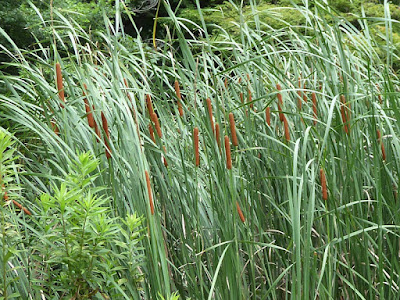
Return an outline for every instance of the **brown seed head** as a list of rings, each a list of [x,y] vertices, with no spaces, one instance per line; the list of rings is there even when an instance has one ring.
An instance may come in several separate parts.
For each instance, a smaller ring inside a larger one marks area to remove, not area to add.
[[[65,96],[64,91],[63,80],[62,76],[61,67],[59,63],[56,63],[56,80],[57,88],[60,100],[65,103]],[[64,105],[62,104],[60,104],[63,109],[64,107]]]
[[[234,117],[233,113],[229,113],[230,131],[231,129],[232,142],[234,146],[238,146],[238,141],[236,133]]]
[[[266,116],[266,121],[269,127],[271,124],[271,120],[270,111],[270,107],[267,107],[265,112]]]
[[[322,192],[322,196],[323,200],[327,200],[328,198],[327,187],[326,183],[326,179],[325,174],[322,168],[320,170],[320,177]]]
[[[278,92],[277,96],[278,100],[278,108],[280,121],[283,122],[284,120],[284,116],[282,110],[283,105],[283,101],[281,93]],[[281,87],[279,83],[276,86],[278,91],[281,91]]]
[[[229,137],[227,136],[226,135],[224,140],[225,142],[226,161],[226,166],[228,170],[232,169],[231,153]]]
[[[314,91],[312,94],[312,97],[313,108],[314,120],[314,125],[318,124],[317,123],[317,106],[316,95]]]
[[[287,141],[290,141],[290,133],[288,123],[286,116],[282,116],[284,117],[283,123],[284,121],[284,127],[285,137]]]
[[[239,215],[241,222],[243,223],[245,222],[245,218],[243,214],[239,204],[237,200],[236,203],[236,205],[237,211]]]
[[[216,123],[215,126],[215,132],[217,143],[219,148],[221,148],[220,141],[220,127],[218,123]]]
[[[151,97],[148,93],[146,96],[146,102],[147,108],[150,116],[151,118],[154,113],[154,110],[152,104]]]
[[[211,125],[211,127],[214,133],[214,124],[213,117],[212,108],[211,99],[209,98],[206,99],[207,104],[208,112]]]
[[[150,179],[148,171],[145,171],[145,174],[147,187],[149,202],[150,206],[151,214],[154,215],[154,208],[152,192],[151,187]]]
[[[181,102],[181,95],[180,90],[179,83],[176,79],[174,85],[175,90],[178,100],[177,102],[178,106],[179,115],[182,116],[183,116],[183,110]]]

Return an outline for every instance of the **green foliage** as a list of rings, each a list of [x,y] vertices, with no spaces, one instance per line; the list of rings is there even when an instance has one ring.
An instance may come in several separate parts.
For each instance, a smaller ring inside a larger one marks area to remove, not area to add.
[[[92,188],[92,184],[100,174],[89,175],[98,167],[98,161],[88,154],[79,154],[79,160],[71,166],[71,169],[65,179],[59,184],[53,182],[52,194],[44,194],[40,196],[41,218],[37,225],[41,228],[40,238],[43,242],[34,244],[37,262],[41,263],[43,272],[41,278],[37,283],[39,288],[48,296],[72,297],[76,299],[89,299],[97,294],[106,295],[112,298],[122,296],[121,292],[125,289],[124,284],[127,280],[119,276],[124,269],[121,265],[120,260],[129,261],[131,266],[129,272],[131,278],[139,280],[138,268],[139,258],[136,246],[140,239],[139,230],[141,219],[133,215],[128,215],[123,225],[119,218],[112,218],[108,204],[110,199],[99,194],[105,189],[101,187]],[[115,244],[121,250],[116,252]]]

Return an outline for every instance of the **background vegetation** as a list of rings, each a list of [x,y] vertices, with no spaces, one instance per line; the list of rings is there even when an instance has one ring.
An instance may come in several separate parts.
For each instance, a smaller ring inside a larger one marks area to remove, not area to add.
[[[329,6],[324,2],[273,3],[287,8],[278,8],[266,2],[214,3],[213,10],[196,4],[160,2],[157,31],[141,29],[127,0],[104,4],[100,21],[91,24],[91,15],[76,15],[55,3],[52,15],[48,7],[32,2],[21,3],[19,14],[35,13],[39,20],[30,30],[43,33],[34,35],[34,43],[27,42],[5,26],[0,31],[4,61],[0,75],[0,184],[1,188],[0,229],[0,299],[6,299],[190,299],[377,299],[396,299],[399,292],[399,174],[400,168],[399,79],[396,73],[396,17],[391,4],[363,4],[359,14],[344,18],[343,6]],[[376,15],[368,16],[368,6],[377,5]],[[92,2],[70,2],[90,9]],[[348,11],[360,8],[355,1]]]

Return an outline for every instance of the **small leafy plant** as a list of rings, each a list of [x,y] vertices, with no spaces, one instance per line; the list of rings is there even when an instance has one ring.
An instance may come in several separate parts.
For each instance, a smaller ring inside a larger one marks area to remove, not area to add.
[[[90,175],[98,166],[98,161],[87,153],[79,154],[79,160],[72,165],[70,172],[59,185],[53,184],[51,194],[42,194],[40,198],[41,212],[42,216],[39,225],[42,230],[41,243],[35,244],[38,248],[36,258],[41,265],[42,275],[38,283],[44,294],[51,296],[56,295],[73,299],[90,299],[95,296],[103,298],[122,296],[124,288],[124,283],[128,281],[123,277],[124,271],[128,269],[131,277],[138,279],[138,264],[140,257],[134,247],[140,238],[140,229],[141,219],[133,215],[128,215],[125,221],[118,217],[112,217],[109,205],[110,199],[102,194],[104,187],[93,187],[93,183],[100,174]],[[117,248],[124,250],[116,252]]]

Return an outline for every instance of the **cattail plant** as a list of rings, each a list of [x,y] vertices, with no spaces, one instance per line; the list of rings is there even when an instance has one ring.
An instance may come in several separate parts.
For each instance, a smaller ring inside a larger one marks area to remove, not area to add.
[[[267,107],[265,111],[266,119],[266,121],[269,127],[271,124],[271,120],[270,111],[270,107]]]
[[[164,145],[163,148],[164,154],[162,155],[163,159],[164,166],[167,167],[168,167],[168,163],[165,156],[167,152],[166,148]]]
[[[199,131],[198,127],[195,127],[193,133],[194,148],[195,158],[195,166],[198,167],[199,167],[200,163],[199,148]]]
[[[106,118],[103,112],[101,112],[101,116],[103,129],[105,133],[104,141],[106,146],[106,158],[109,159],[111,158],[111,151],[109,143],[110,137],[109,131],[108,128],[108,123]]]
[[[156,143],[156,141],[154,136],[154,132],[151,122],[148,127],[149,129],[150,136],[153,142]]]
[[[133,104],[132,99],[127,89],[126,93],[127,96],[130,102],[131,106],[132,110],[133,108]],[[128,89],[129,88],[128,83],[126,79],[127,78],[123,78],[123,81],[126,88]]]
[[[89,127],[94,128],[95,128],[95,122],[92,111],[91,111],[89,103],[87,97],[86,99],[86,94],[85,90],[87,90],[87,85],[85,84],[83,84],[84,88],[83,95],[85,98],[84,97],[85,109],[87,118]]]
[[[214,126],[213,117],[212,108],[211,99],[209,98],[206,99],[208,111],[211,127],[213,131],[214,134]]]
[[[218,123],[216,123],[215,126],[215,135],[217,142],[219,148],[221,148],[220,141],[220,127]]]
[[[232,142],[234,146],[238,146],[238,140],[237,138],[235,124],[234,117],[233,113],[229,113],[230,130],[231,132],[232,138]]]
[[[245,221],[245,218],[238,202],[237,200],[236,202],[236,206],[239,217],[242,223],[246,222]]]
[[[350,114],[347,107],[346,100],[344,95],[342,95],[340,96],[341,102],[341,113],[342,121],[344,125],[344,130],[346,134],[349,134],[349,129],[350,123],[349,125],[350,118]]]
[[[278,92],[277,96],[278,100],[278,108],[280,121],[283,122],[284,120],[284,116],[282,110],[283,105],[283,101],[282,96],[280,92],[281,91],[281,87],[279,83],[276,85]]]
[[[382,155],[382,158],[385,162],[386,160],[386,154],[385,149],[381,136],[380,130],[378,128],[377,132],[378,142],[380,143]]]
[[[226,77],[224,81],[224,86],[226,90],[228,86],[228,78]]]
[[[290,133],[287,119],[285,115],[283,115],[284,129],[285,137],[287,141],[290,141]]]
[[[179,114],[182,118],[183,114],[183,110],[181,102],[182,98],[181,100],[181,95],[180,90],[179,83],[176,79],[174,84],[175,90],[178,100],[178,102],[177,100]]]
[[[60,105],[63,109],[64,108],[65,98],[64,88],[63,84],[63,80],[62,76],[61,67],[59,63],[56,63],[56,82],[58,93],[60,99],[63,103],[60,103]]]
[[[226,161],[226,166],[228,170],[232,169],[232,165],[231,154],[230,144],[229,137],[227,136],[225,136],[224,141],[225,141],[225,145]]]
[[[313,124],[316,125],[317,123],[317,108],[316,95],[314,91],[312,94],[313,111],[314,119]]]
[[[12,202],[15,206],[21,210],[23,210],[25,214],[30,215],[32,215],[32,213],[26,208],[18,202],[16,200],[12,200]],[[4,192],[3,197],[5,201],[9,201],[9,199],[7,191],[4,190]],[[2,188],[4,189],[5,188],[4,184],[2,184]]]
[[[244,104],[244,97],[243,92],[240,92],[239,96],[240,94],[240,97],[241,103]]]
[[[155,126],[157,134],[159,137],[160,138],[162,137],[162,133],[158,117],[156,113],[153,113],[151,117],[152,120]]]
[[[145,174],[147,187],[149,202],[150,206],[151,214],[154,215],[154,208],[152,192],[151,187],[150,179],[148,171],[146,169]]]
[[[147,107],[150,117],[151,119],[154,113],[154,110],[152,104],[151,97],[148,93],[146,96],[146,103]]]
[[[326,179],[325,174],[323,169],[321,167],[320,172],[320,177],[322,192],[322,197],[324,201],[325,199],[325,202],[328,198],[328,194],[327,190]]]

